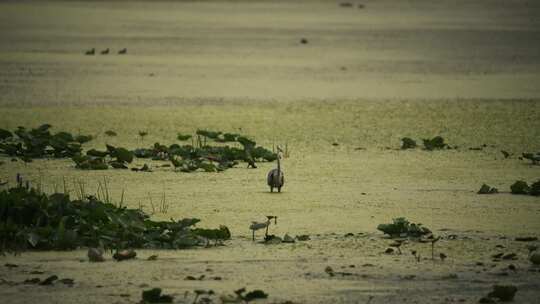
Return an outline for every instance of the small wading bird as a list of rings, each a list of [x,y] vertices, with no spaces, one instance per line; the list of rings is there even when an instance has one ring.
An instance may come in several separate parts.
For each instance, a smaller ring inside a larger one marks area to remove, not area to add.
[[[95,53],[95,48],[93,48],[85,52],[85,55],[94,55]]]
[[[274,219],[275,224],[277,224],[277,216],[267,216],[267,221],[261,223],[253,221],[252,223],[249,227],[250,230],[252,230],[252,240],[255,241],[255,231],[258,230],[262,229],[266,229],[265,234],[265,240],[268,236],[268,228],[270,224],[272,219]]]
[[[267,183],[270,188],[270,191],[273,192],[273,188],[277,188],[279,193],[280,191],[281,193],[281,189],[284,184],[284,175],[280,165],[280,160],[282,156],[281,150],[278,146],[277,164],[277,168],[271,170],[268,174],[267,179]]]
[[[109,48],[106,49],[102,51],[101,52],[102,56],[103,55],[109,54]]]
[[[119,49],[118,54],[127,54],[127,48],[124,48],[120,50]]]

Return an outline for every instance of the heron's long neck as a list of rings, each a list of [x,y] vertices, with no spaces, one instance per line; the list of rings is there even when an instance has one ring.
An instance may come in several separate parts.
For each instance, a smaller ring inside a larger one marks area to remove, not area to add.
[[[280,159],[278,155],[277,162],[277,168],[278,174],[281,170],[280,165]]]

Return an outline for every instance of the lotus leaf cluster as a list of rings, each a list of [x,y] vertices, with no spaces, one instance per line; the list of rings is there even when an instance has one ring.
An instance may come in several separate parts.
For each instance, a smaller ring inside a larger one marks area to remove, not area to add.
[[[260,161],[275,161],[278,155],[261,146],[257,146],[255,141],[238,134],[227,133],[223,133],[219,131],[199,130],[196,132],[197,140],[195,145],[185,145],[173,144],[168,146],[156,142],[151,148],[140,148],[133,151],[134,156],[138,158],[150,158],[154,160],[167,160],[171,162],[175,169],[184,172],[194,172],[200,170],[207,172],[219,172],[235,166],[241,161],[252,163]],[[238,142],[243,148],[225,145],[211,145],[207,142],[211,140],[218,143],[233,142]],[[179,134],[178,138],[186,139],[189,137]]]
[[[181,220],[159,221],[154,221],[145,213],[141,210],[122,207],[100,201],[93,196],[89,196],[83,200],[71,200],[69,195],[58,193],[50,195],[38,192],[36,189],[21,186],[0,191],[0,253],[27,249],[52,250],[67,250],[82,247],[96,247],[101,246],[112,249],[135,248],[152,248],[175,249],[187,248],[207,244],[209,240],[225,240],[230,238],[230,233],[226,226],[222,226],[218,229],[202,229],[193,227],[200,220],[195,218],[186,218]]]
[[[438,150],[450,147],[445,143],[444,138],[440,136],[436,136],[436,137],[429,139],[421,139],[423,140],[424,148],[429,151]]]
[[[401,149],[404,150],[409,149],[413,149],[417,147],[417,145],[416,141],[408,137],[405,137],[400,140],[402,140],[402,144]]]
[[[540,180],[537,181],[533,183],[529,186],[527,182],[520,180],[519,180],[510,186],[511,193],[514,194],[530,195],[535,196],[540,196]]]
[[[61,131],[56,133],[51,133],[50,129],[52,125],[44,124],[36,128],[28,130],[23,127],[19,127],[12,132],[0,128],[0,153],[12,157],[18,157],[26,161],[31,161],[31,159],[51,157],[61,158],[68,157],[72,157],[78,154],[82,151],[82,144],[92,140],[92,136],[88,135],[79,135],[75,136],[70,133]]]
[[[419,223],[417,224],[409,222],[405,217],[401,217],[399,218],[395,218],[392,223],[386,224],[382,224],[378,225],[377,229],[390,236],[391,237],[420,237],[423,235],[429,234],[431,233],[430,229],[424,227]]]
[[[72,159],[76,164],[76,168],[87,170],[105,170],[109,168],[109,166],[116,169],[128,169],[127,164],[131,163],[135,157],[133,152],[121,147],[115,147],[110,145],[106,145],[107,151],[101,151],[93,149],[87,151],[85,155],[78,154],[72,157]]]

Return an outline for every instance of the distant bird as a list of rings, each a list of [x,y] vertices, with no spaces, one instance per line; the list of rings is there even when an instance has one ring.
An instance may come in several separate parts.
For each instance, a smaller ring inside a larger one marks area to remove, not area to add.
[[[101,52],[102,56],[103,55],[109,54],[109,48],[106,49],[102,51]]]
[[[301,44],[308,44],[308,40],[306,38],[302,38],[300,41]]]
[[[124,48],[120,50],[119,49],[118,54],[122,54],[120,55],[124,54],[127,54],[127,48]]]
[[[95,53],[95,48],[93,48],[91,49],[86,51],[85,54],[86,55],[94,55]]]
[[[439,255],[441,260],[444,261],[447,257],[447,255],[443,253],[439,253],[441,254]]]
[[[271,170],[268,174],[267,179],[267,183],[270,188],[271,192],[273,192],[273,189],[276,188],[278,189],[278,192],[281,192],[281,188],[283,187],[284,183],[284,175],[280,165],[281,154],[281,150],[278,146],[277,164],[277,168]]]

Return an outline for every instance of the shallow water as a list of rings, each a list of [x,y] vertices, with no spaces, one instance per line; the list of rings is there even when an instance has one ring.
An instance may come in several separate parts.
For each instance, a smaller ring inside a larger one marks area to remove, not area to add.
[[[241,100],[355,99],[360,98],[379,99],[538,98],[540,77],[540,5],[533,1],[495,1],[430,1],[366,1],[364,9],[343,8],[333,1],[253,1],[194,2],[190,1],[82,2],[44,1],[0,2],[0,104],[70,104],[167,103],[190,99]],[[84,56],[84,51],[95,47],[98,52],[110,47],[111,55]],[[128,55],[116,55],[121,48],[128,48]],[[299,43],[302,38],[308,39],[307,45]]]
[[[139,260],[122,263],[87,264],[84,249],[70,252],[29,252],[19,256],[0,257],[0,263],[18,263],[18,268],[0,270],[0,295],[12,303],[33,303],[38,297],[45,302],[131,303],[139,301],[141,289],[158,286],[175,295],[178,303],[191,303],[193,289],[210,288],[223,295],[244,286],[270,292],[269,302],[332,303],[359,303],[374,295],[373,303],[476,303],[495,283],[519,285],[516,303],[537,303],[539,270],[528,263],[526,244],[513,241],[516,236],[540,234],[540,203],[537,197],[511,195],[508,188],[515,180],[538,181],[540,168],[518,158],[522,152],[540,151],[539,66],[539,7],[536,2],[522,1],[431,1],[365,1],[366,9],[342,8],[330,1],[268,2],[28,2],[0,2],[0,128],[33,127],[50,122],[54,129],[98,136],[83,147],[102,149],[106,143],[129,148],[175,143],[176,133],[192,134],[199,128],[244,133],[265,147],[286,146],[291,155],[283,160],[286,183],[282,194],[270,194],[264,179],[274,164],[261,163],[257,170],[242,165],[222,173],[182,173],[158,166],[164,163],[136,159],[134,167],[148,162],[155,172],[145,174],[119,170],[83,171],[75,169],[72,160],[37,160],[27,165],[1,157],[0,179],[13,182],[17,172],[48,192],[65,191],[74,195],[75,187],[84,184],[88,194],[95,193],[99,182],[107,181],[113,200],[118,202],[124,190],[124,204],[134,208],[141,206],[157,218],[199,217],[201,227],[229,226],[234,237],[223,246],[179,251],[138,251]],[[400,216],[422,223],[444,238],[437,245],[433,262],[429,244],[410,243],[403,246],[403,255],[383,253],[390,242],[375,227]],[[311,241],[271,246],[251,242],[250,222],[264,220],[266,215],[278,215],[278,224],[271,227],[271,234],[310,234]],[[458,149],[431,152],[398,150],[401,137],[426,138],[440,135]],[[43,278],[51,274],[76,279],[73,289],[58,283],[51,287],[14,284],[36,276]],[[111,55],[83,56],[85,49],[111,47]],[[517,261],[492,261],[491,254],[516,252]],[[475,194],[484,182],[499,189],[500,195]],[[328,266],[351,275],[331,277],[323,270]],[[206,274],[203,281],[185,281],[185,276]],[[409,252],[416,249],[423,257],[418,264]],[[144,261],[151,253],[160,255],[157,262]],[[143,141],[137,136],[140,129],[150,133]],[[118,132],[117,138],[103,135],[108,129]],[[128,55],[116,55],[117,49],[128,47]],[[159,212],[164,195],[168,211]],[[436,257],[441,251],[449,256],[444,262]],[[31,275],[32,270],[44,271],[43,275]],[[517,267],[517,271],[508,271],[509,263]],[[512,153],[506,160],[500,150]],[[486,144],[481,151],[468,150]],[[303,36],[309,44],[298,43]]]

